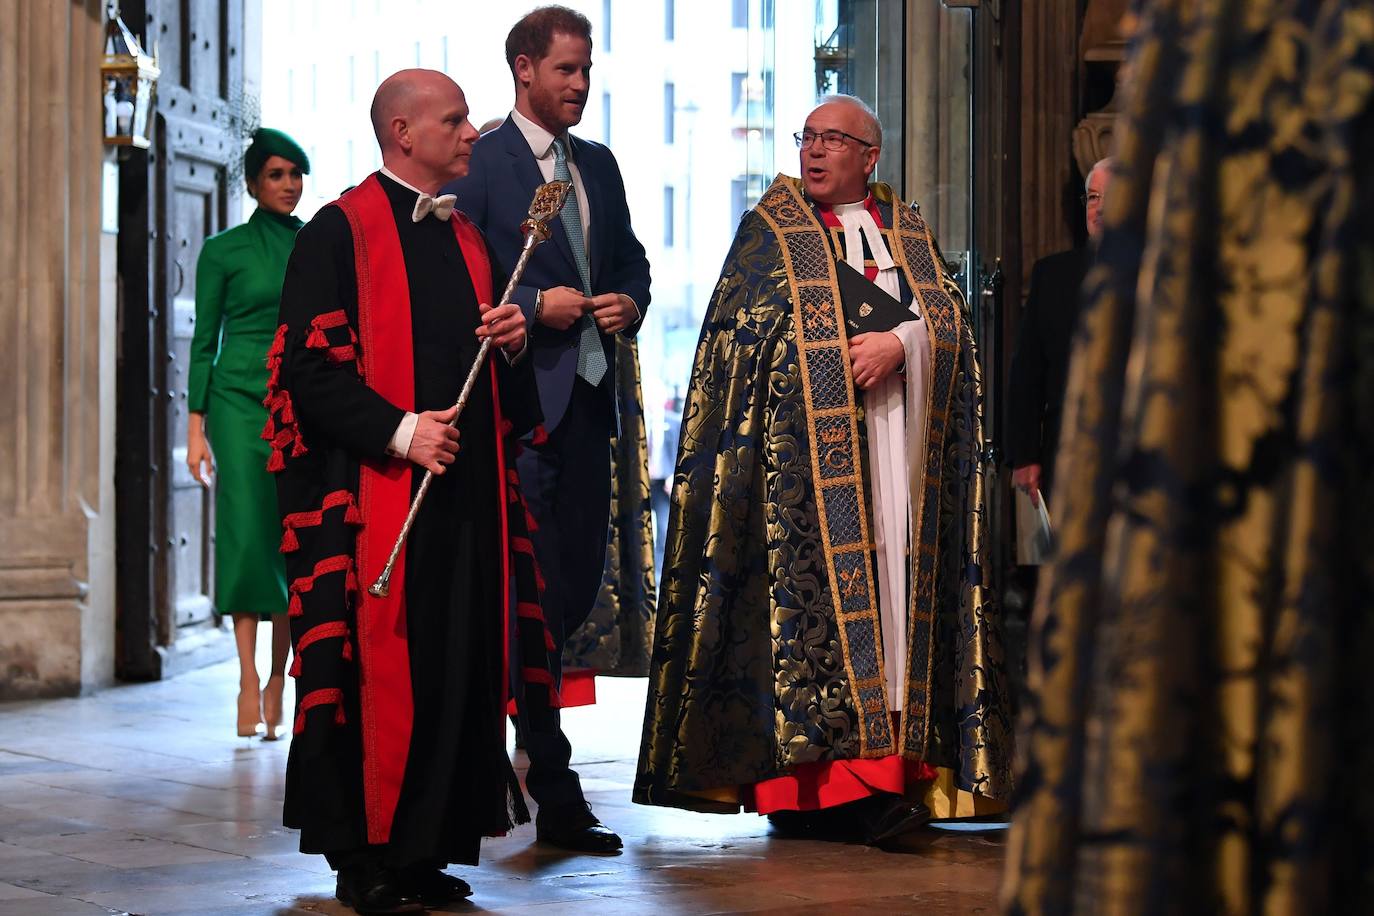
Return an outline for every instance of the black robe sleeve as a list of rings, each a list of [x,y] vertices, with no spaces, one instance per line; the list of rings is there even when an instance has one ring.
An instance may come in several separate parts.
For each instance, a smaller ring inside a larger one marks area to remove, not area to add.
[[[356,276],[351,231],[343,212],[329,205],[298,233],[283,285],[279,319],[285,330],[280,386],[289,391],[306,440],[323,435],[357,457],[385,457],[387,445],[406,412],[363,383],[351,361],[332,360],[330,347],[308,346],[312,333],[319,332],[321,318],[342,310],[347,324],[326,330],[331,345],[346,344],[358,322]]]

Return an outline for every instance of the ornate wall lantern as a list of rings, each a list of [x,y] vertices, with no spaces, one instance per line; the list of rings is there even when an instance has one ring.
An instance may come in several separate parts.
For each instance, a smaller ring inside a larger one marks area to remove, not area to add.
[[[101,70],[104,143],[108,145],[129,146],[146,149],[150,146],[148,127],[154,91],[160,72],[153,57],[148,56],[118,14],[118,4],[112,1],[107,8],[107,21]]]

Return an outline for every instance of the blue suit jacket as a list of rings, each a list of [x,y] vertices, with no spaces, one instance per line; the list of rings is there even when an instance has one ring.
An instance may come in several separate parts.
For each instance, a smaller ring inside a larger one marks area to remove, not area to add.
[[[457,206],[484,232],[500,273],[509,276],[524,242],[520,228],[535,190],[543,181],[539,166],[522,133],[511,118],[476,142],[467,176],[445,186],[444,192],[457,194]],[[570,136],[571,156],[580,172],[590,211],[589,257],[590,279],[593,295],[615,292],[630,296],[639,308],[641,323],[650,300],[650,271],[645,251],[632,230],[622,177],[613,154],[604,145]],[[552,238],[534,251],[514,295],[530,324],[530,347],[546,429],[555,430],[565,413],[576,371],[580,329],[577,323],[562,332],[532,321],[536,292],[560,285],[581,289],[581,281],[561,218],[555,221]],[[612,335],[601,335],[609,366],[614,367],[615,349]],[[613,400],[614,371],[603,381]],[[638,322],[621,332],[631,337],[638,331]]]

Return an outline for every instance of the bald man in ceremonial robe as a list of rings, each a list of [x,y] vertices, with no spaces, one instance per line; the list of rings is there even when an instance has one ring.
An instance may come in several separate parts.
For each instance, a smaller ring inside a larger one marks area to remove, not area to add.
[[[520,666],[532,728],[550,728],[554,695],[525,510],[513,470],[516,440],[540,419],[527,360],[525,324],[517,306],[491,307],[503,284],[481,234],[438,189],[465,172],[476,132],[461,88],[440,72],[408,69],[382,82],[371,109],[384,167],[318,213],[299,233],[283,287],[279,330],[269,357],[269,438],[282,518],[298,700],[286,781],[285,824],[300,830],[302,852],[324,854],[338,874],[337,897],[360,913],[400,912],[444,904],[472,893],[466,882],[443,871],[450,863],[477,865],[481,837],[503,834],[529,816],[502,737],[510,666]],[[435,475],[383,597],[371,594],[425,471]],[[484,337],[494,347],[454,428],[455,402]]]

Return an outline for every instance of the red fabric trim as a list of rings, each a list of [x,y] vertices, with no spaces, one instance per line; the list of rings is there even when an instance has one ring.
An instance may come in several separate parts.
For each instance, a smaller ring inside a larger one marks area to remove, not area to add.
[[[535,426],[532,434],[531,443],[536,446],[541,446],[547,443],[548,439],[548,435],[546,430],[542,424]]]
[[[454,212],[451,224],[474,287],[474,292],[479,303],[493,305],[491,265],[481,233],[461,212]],[[502,617],[501,632],[506,635],[502,640],[501,688],[504,706],[509,704],[510,666],[510,641],[511,569],[509,508],[505,499],[499,499],[501,572],[502,594],[501,609]],[[497,494],[507,493],[507,472],[505,454],[505,427],[510,425],[503,418],[500,402],[498,372],[495,363],[489,359],[489,370],[492,389],[493,416],[495,432],[497,475]],[[499,716],[502,740],[505,735],[506,717]]]
[[[547,670],[524,668],[521,675],[530,681],[548,686],[551,702],[556,702],[557,708],[566,708],[595,705],[596,701],[595,678],[596,672],[592,669],[581,668],[564,671],[560,689],[556,693],[553,689],[553,677]],[[507,714],[511,716],[517,715],[516,703],[512,698],[507,705]]]
[[[311,329],[327,330],[348,325],[348,318],[345,310],[340,309],[314,316],[311,321]]]
[[[340,363],[354,361],[357,357],[355,345],[349,344],[341,346],[328,348],[326,352],[326,358],[332,363]]]
[[[283,529],[292,529],[317,526],[321,524],[323,513],[329,509],[346,506],[351,509],[355,508],[355,502],[353,494],[347,490],[337,490],[325,496],[320,509],[289,514],[283,518]]]
[[[833,807],[882,793],[905,794],[911,786],[934,779],[937,775],[934,768],[922,761],[907,760],[899,755],[890,755],[883,758],[818,761],[798,766],[790,774],[754,784],[745,794],[744,808],[762,814],[778,811],[810,811]]]
[[[362,589],[357,609],[362,724],[364,801],[369,844],[387,843],[406,767],[414,713],[405,620],[405,551],[403,547],[392,574],[389,597],[379,598]],[[359,370],[367,384],[396,406],[414,410],[414,373],[409,291],[404,259],[389,199],[375,173],[338,201],[352,229],[358,290],[358,318],[361,353]],[[412,464],[400,459],[383,458],[361,462],[358,504],[368,523],[357,536],[358,571],[369,584],[381,573],[410,502]]]
[[[300,678],[302,665],[302,651],[314,643],[327,638],[348,638],[348,625],[340,620],[323,624],[317,625],[306,632],[297,643],[291,667],[288,673],[294,678]],[[352,659],[351,644],[346,642],[343,647],[341,654],[347,661]]]
[[[532,541],[527,538],[515,537],[510,539],[510,547],[512,552],[521,553],[532,556],[534,556]]]
[[[342,621],[334,621],[315,626],[306,632],[297,642],[296,650],[298,654],[314,643],[323,639],[334,638],[346,638],[348,634],[348,625]]]
[[[312,590],[315,582],[319,577],[331,573],[349,570],[352,565],[352,558],[345,554],[340,554],[320,560],[315,566],[311,575],[297,578],[290,584],[289,591],[298,595]]]
[[[343,706],[343,691],[339,688],[327,688],[313,691],[301,698],[298,703],[298,710],[293,729],[293,734],[299,734],[304,731],[306,712],[318,706],[332,704],[336,705],[335,723],[341,725],[346,723]]]

